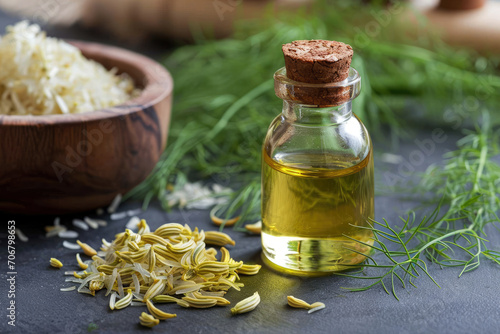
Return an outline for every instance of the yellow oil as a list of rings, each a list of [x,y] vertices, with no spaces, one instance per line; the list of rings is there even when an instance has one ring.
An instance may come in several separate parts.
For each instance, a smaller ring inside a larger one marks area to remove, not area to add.
[[[372,234],[370,230],[359,228],[368,226],[368,220],[374,217],[374,199],[373,160],[371,151],[362,161],[354,161],[338,155],[309,152],[302,152],[283,154],[272,159],[264,149],[263,153],[262,182],[262,236],[263,254],[274,268],[293,274],[312,275],[349,269],[367,259],[361,254],[369,254],[371,248],[349,238],[353,238],[368,244],[373,244]]]

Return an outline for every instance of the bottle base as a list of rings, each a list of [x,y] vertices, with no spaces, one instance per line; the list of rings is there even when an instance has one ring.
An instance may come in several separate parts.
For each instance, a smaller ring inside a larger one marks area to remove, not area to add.
[[[366,256],[371,252],[371,248],[346,237],[328,238],[307,238],[280,236],[273,236],[262,232],[263,258],[265,263],[273,269],[282,272],[294,275],[307,276],[319,276],[341,271],[352,269],[361,263],[366,260]],[[373,239],[364,237],[362,241],[368,244],[373,244]]]

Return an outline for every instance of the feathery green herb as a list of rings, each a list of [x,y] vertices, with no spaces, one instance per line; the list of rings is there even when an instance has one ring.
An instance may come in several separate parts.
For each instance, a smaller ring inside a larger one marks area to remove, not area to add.
[[[373,221],[370,229],[374,234],[374,255],[370,256],[359,273],[341,275],[369,280],[371,284],[361,287],[348,289],[352,291],[363,291],[379,284],[389,293],[387,287],[388,283],[393,295],[397,298],[396,290],[399,283],[403,288],[408,284],[413,285],[417,277],[423,274],[427,276],[437,285],[429,272],[425,259],[442,267],[463,267],[459,275],[478,268],[482,259],[488,259],[500,265],[500,247],[496,244],[496,249],[488,242],[486,230],[492,228],[500,231],[498,214],[500,210],[500,165],[495,160],[499,160],[500,127],[495,130],[491,128],[487,116],[482,127],[468,133],[465,137],[458,141],[458,149],[445,155],[445,166],[430,166],[415,190],[421,193],[435,193],[430,202],[438,203],[430,215],[417,220],[415,212],[411,212],[407,218],[402,218],[403,225],[398,228],[386,221],[381,222]]]
[[[358,23],[373,19],[370,13],[379,7],[360,7],[354,3],[349,5],[333,2],[340,10],[324,10],[323,6],[332,6],[331,1],[318,4],[307,16],[302,12],[249,22],[240,22],[233,37],[222,40],[199,40],[195,45],[178,48],[165,62],[172,72],[175,82],[175,101],[167,149],[150,177],[127,196],[145,199],[145,207],[154,196],[163,201],[167,183],[175,183],[176,177],[182,174],[203,178],[225,185],[246,185],[245,194],[237,193],[241,204],[238,209],[258,215],[258,208],[251,199],[257,197],[260,190],[257,180],[260,176],[261,145],[270,121],[281,112],[281,102],[274,94],[272,78],[273,72],[284,65],[279,45],[293,40],[319,38],[340,40],[353,44],[356,52],[352,65],[362,73],[363,87],[361,96],[354,101],[354,110],[376,138],[386,138],[388,124],[394,139],[408,132],[403,114],[398,112],[414,104],[425,105],[426,116],[422,120],[438,116],[441,124],[447,116],[443,113],[444,107],[462,103],[465,96],[475,96],[480,86],[489,103],[499,102],[500,98],[493,93],[500,85],[500,78],[491,74],[497,63],[462,52],[457,52],[438,43],[422,42],[427,46],[433,46],[434,50],[392,41],[397,38],[389,27],[367,44],[356,49],[356,41],[361,33],[355,27]],[[474,115],[472,110],[466,110],[468,114]]]

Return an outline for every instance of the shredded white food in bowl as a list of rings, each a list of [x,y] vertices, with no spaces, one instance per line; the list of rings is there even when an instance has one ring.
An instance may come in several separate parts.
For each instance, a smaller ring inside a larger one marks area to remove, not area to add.
[[[78,48],[58,39],[47,37],[37,24],[30,25],[27,21],[22,21],[13,26],[8,26],[6,30],[7,34],[0,38],[0,114],[13,115],[41,115],[78,113],[91,111],[118,105],[130,99],[131,95],[137,95],[133,82],[127,74],[116,75],[117,69],[108,71],[100,64],[84,57]]]

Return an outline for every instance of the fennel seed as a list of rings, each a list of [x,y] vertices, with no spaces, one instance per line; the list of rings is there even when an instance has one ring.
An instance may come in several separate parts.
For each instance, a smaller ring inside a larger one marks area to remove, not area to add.
[[[238,314],[249,312],[253,310],[257,307],[260,302],[260,297],[257,291],[253,295],[237,303],[234,308],[230,309],[233,315]]]
[[[141,316],[139,317],[140,323],[143,326],[152,328],[153,327],[159,324],[159,320],[154,318],[152,315],[145,313],[147,312],[142,312]]]
[[[83,262],[81,259],[80,255],[78,252],[76,255],[77,262],[80,267],[80,268],[84,270],[88,268],[88,265],[84,263]]]
[[[310,311],[307,313],[311,313],[321,309],[325,308],[325,304],[320,302],[316,302],[312,304],[310,304],[301,299],[291,296],[287,296],[288,305],[295,308],[300,308],[307,309]]]
[[[152,300],[153,302],[158,303],[176,303],[180,306],[187,308],[190,307],[189,303],[181,299],[176,298],[172,296],[166,295],[159,295],[152,298]]]
[[[55,258],[51,258],[50,261],[50,265],[55,268],[56,268],[60,269],[59,268],[63,267],[63,266],[62,262]]]
[[[199,299],[191,297],[183,297],[182,299],[188,303],[190,307],[197,308],[209,308],[217,305],[217,300],[212,298],[206,299]]]
[[[216,296],[208,296],[204,295],[199,292],[193,292],[193,293],[188,294],[194,298],[201,300],[205,299],[212,300],[216,300],[216,305],[219,306],[223,306],[230,305],[230,301],[222,297]]]
[[[110,294],[109,305],[111,310],[124,308],[131,305],[138,306],[146,305],[150,314],[144,313],[141,323],[147,326],[155,326],[157,321],[175,317],[175,314],[166,313],[156,307],[155,303],[174,302],[181,307],[204,308],[231,305],[224,295],[232,288],[239,291],[244,284],[238,282],[240,274],[257,274],[261,265],[246,265],[241,261],[234,261],[226,248],[222,247],[220,261],[217,258],[217,250],[205,246],[209,243],[223,245],[235,243],[228,234],[213,231],[205,232],[196,228],[192,230],[189,226],[172,223],[163,225],[152,232],[144,219],[137,224],[137,233],[129,229],[117,234],[111,243],[102,238],[102,245],[98,255],[93,254],[92,261],[81,261],[80,254],[76,255],[76,261],[84,271],[75,272],[71,282],[79,283],[78,292],[94,295],[97,290],[106,290],[106,297]],[[254,295],[252,300],[255,305],[240,307],[241,312],[247,312],[258,304]],[[85,251],[92,247],[78,241],[78,245]]]
[[[220,232],[212,231],[207,231],[209,232],[205,232],[205,242],[212,245],[219,246],[223,246],[230,245],[234,246],[235,244],[234,240],[232,240],[230,236],[224,233]]]
[[[214,207],[210,212],[210,217],[212,221],[216,226],[220,226],[222,225],[227,226],[231,226],[235,224],[240,218],[239,216],[229,219],[224,219],[220,218],[216,215],[218,210],[223,206],[220,204],[215,206]]]
[[[115,309],[122,309],[130,305],[133,296],[131,288],[127,290],[127,295],[125,296],[115,303],[114,308]]]
[[[81,248],[86,255],[91,257],[95,255],[97,255],[97,251],[93,248],[87,244],[85,243],[80,242],[82,241],[76,240],[77,243]]]
[[[178,315],[175,314],[167,313],[161,310],[154,306],[152,302],[150,300],[146,300],[148,301],[146,302],[148,310],[151,314],[151,315],[157,319],[162,320],[171,319],[169,318],[174,318]]]
[[[237,271],[238,274],[249,275],[255,275],[258,273],[262,266],[257,264],[253,265],[251,265],[243,264]]]
[[[245,227],[249,232],[256,234],[260,234],[262,229],[262,221],[259,221],[253,224],[246,224]]]

